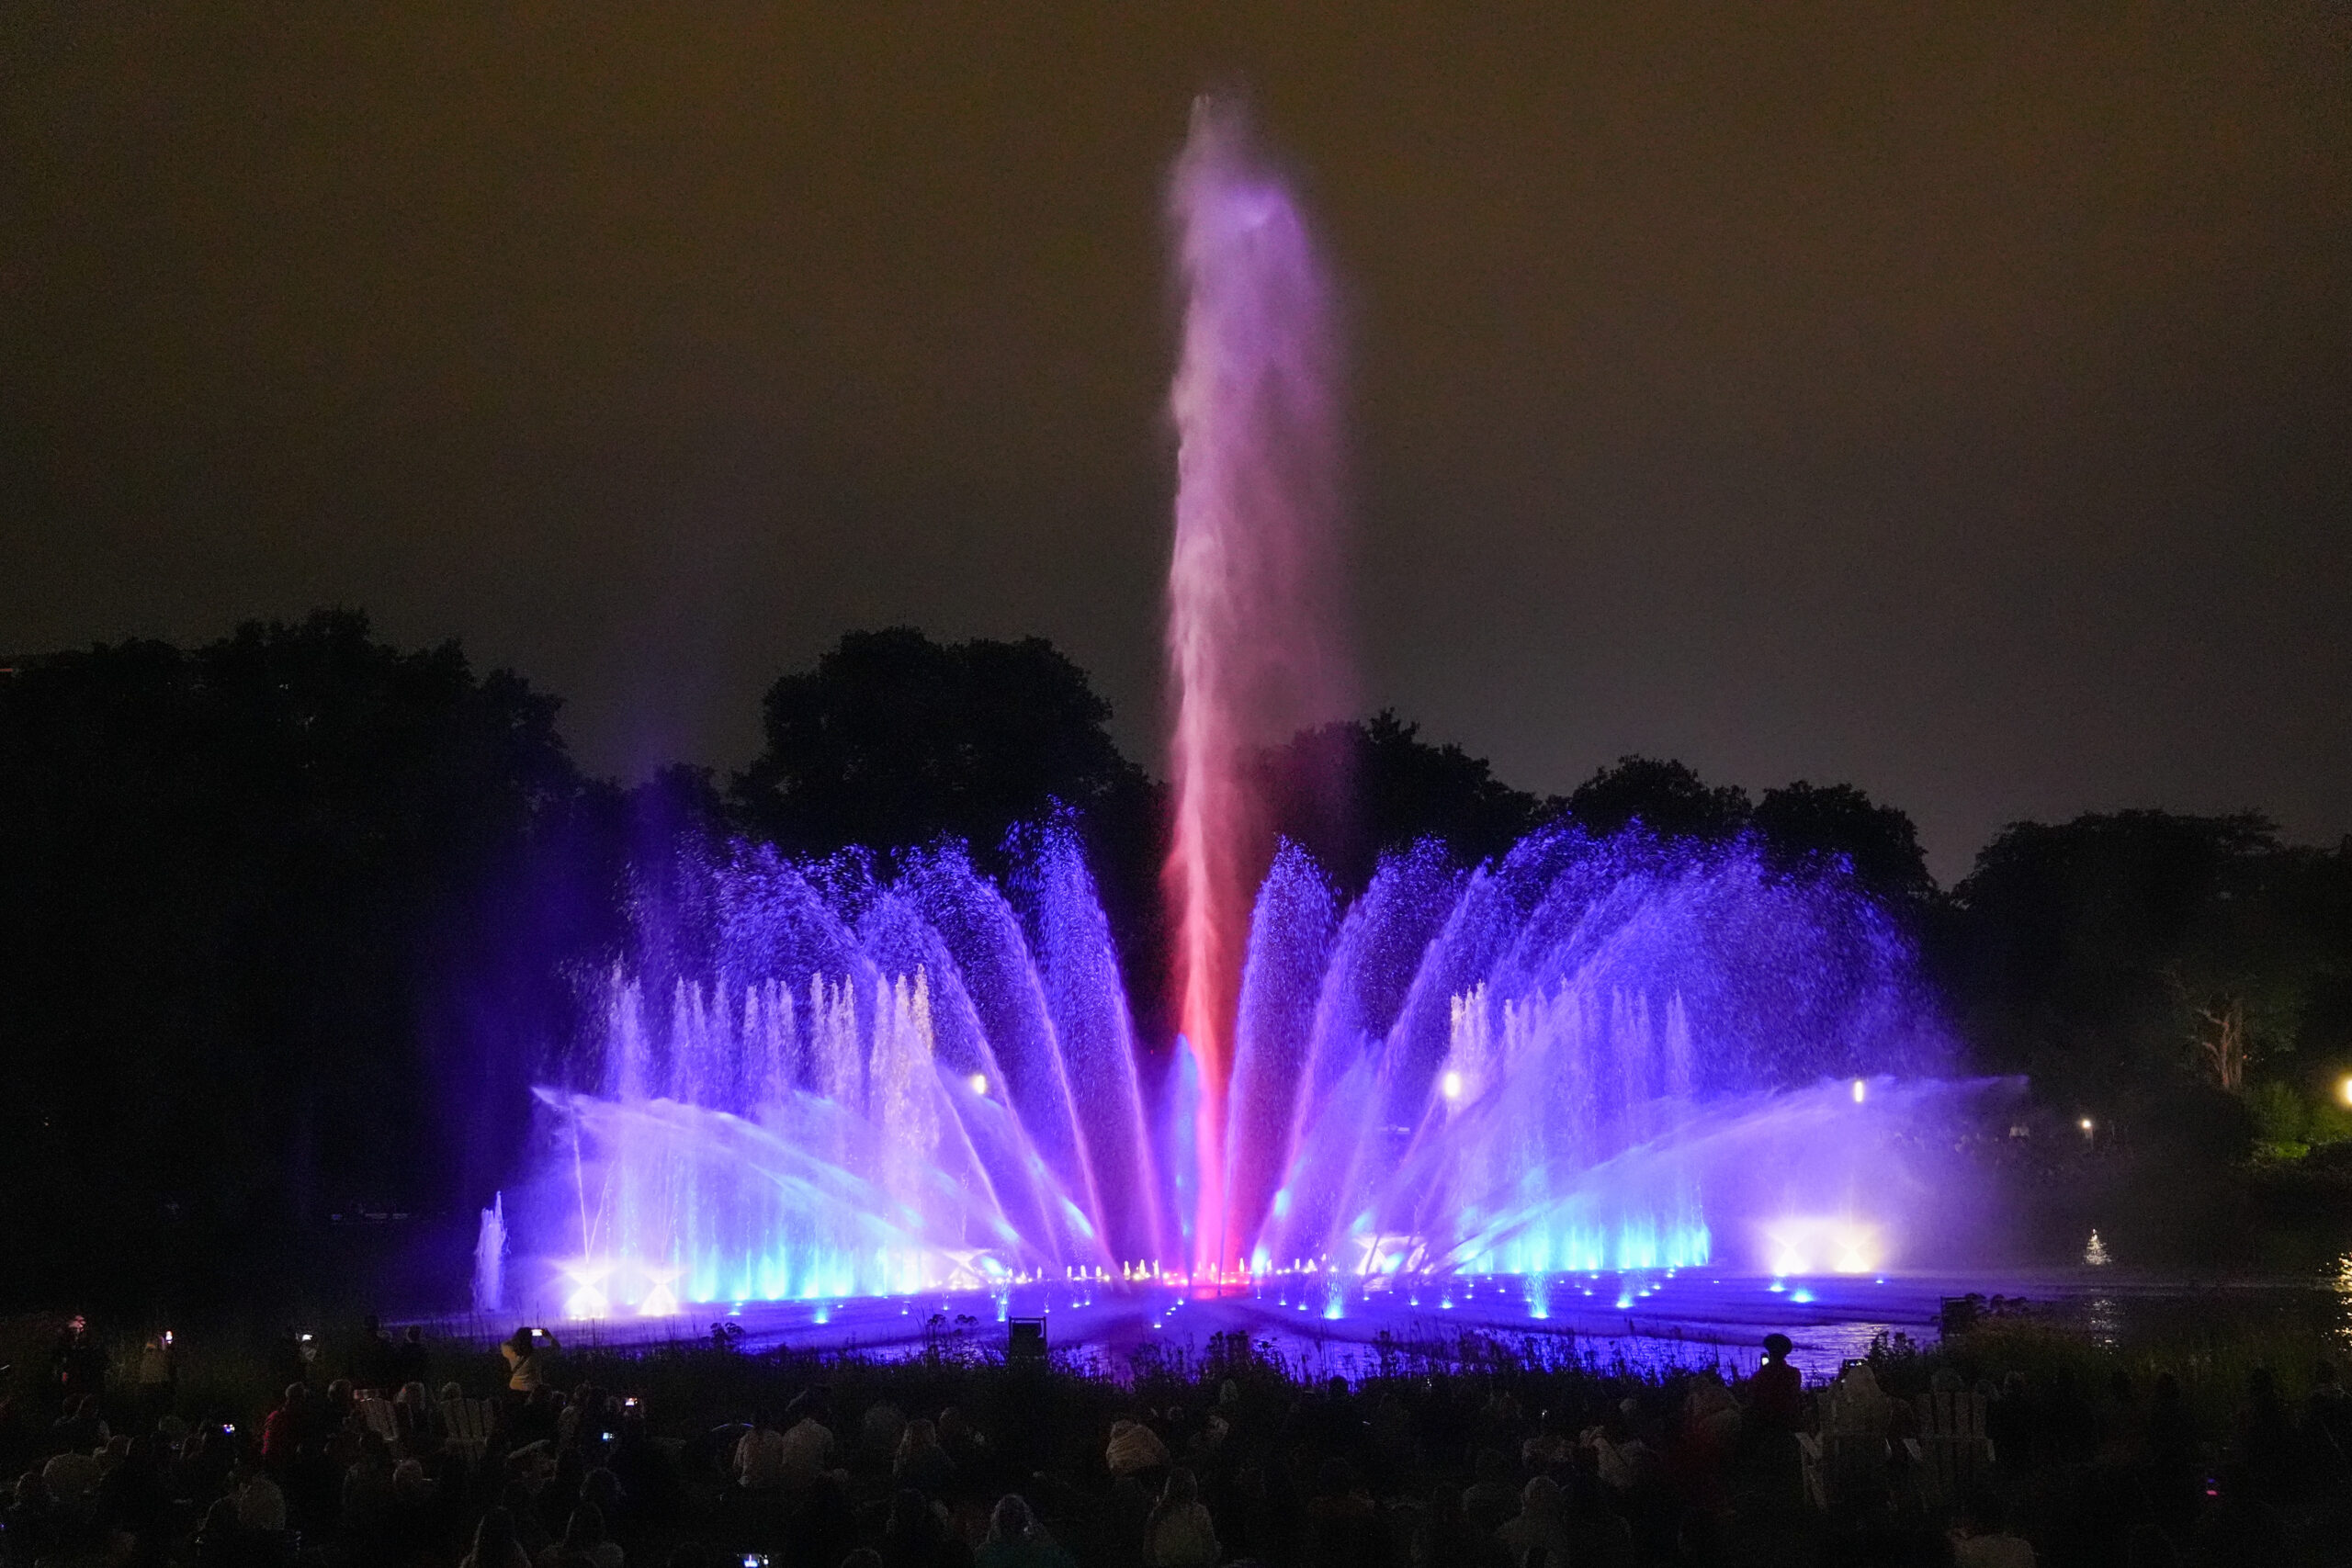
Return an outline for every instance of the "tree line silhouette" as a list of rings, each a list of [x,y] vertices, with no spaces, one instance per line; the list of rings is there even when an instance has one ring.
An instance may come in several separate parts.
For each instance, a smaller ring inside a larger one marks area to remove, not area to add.
[[[630,908],[684,842],[763,838],[797,855],[893,854],[950,837],[1001,870],[1010,832],[1059,805],[1084,832],[1147,1039],[1167,1034],[1159,888],[1165,790],[1112,742],[1109,708],[1079,668],[1043,639],[940,644],[907,627],[854,634],[765,694],[761,751],[738,773],[676,765],[631,788],[585,775],[564,748],[555,700],[507,671],[477,671],[456,645],[406,651],[382,643],[358,614],[323,611],[298,624],[253,624],[199,648],[133,642],[0,662],[0,1297],[205,1295],[254,1276],[332,1268],[338,1235],[393,1214],[463,1215],[514,1168],[530,1134],[528,1086],[575,1034],[587,981],[624,952]],[[2352,1064],[2352,849],[2290,846],[2265,818],[2130,811],[2005,828],[1952,888],[1935,885],[1908,817],[1849,785],[1796,782],[1753,795],[1668,760],[1627,756],[1563,796],[1538,797],[1496,780],[1487,764],[1389,713],[1307,731],[1260,757],[1268,829],[1303,843],[1346,890],[1362,888],[1383,852],[1433,837],[1473,864],[1548,821],[1723,842],[1747,835],[1776,862],[1850,877],[1914,932],[1975,1068],[2029,1075],[2044,1104],[2140,1128],[2149,1146],[2224,1161],[2352,1150],[2352,1115],[2335,1091]]]

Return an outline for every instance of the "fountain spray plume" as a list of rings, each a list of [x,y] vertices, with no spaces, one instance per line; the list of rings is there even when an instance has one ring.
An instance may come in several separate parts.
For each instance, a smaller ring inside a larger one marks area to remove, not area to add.
[[[1172,906],[1180,1026],[1199,1081],[1190,1200],[1194,1271],[1224,1275],[1246,1243],[1227,1216],[1225,1127],[1235,1011],[1254,882],[1267,861],[1269,824],[1253,784],[1253,751],[1343,709],[1347,694],[1336,616],[1339,442],[1335,403],[1338,361],[1329,290],[1314,243],[1290,191],[1256,150],[1239,106],[1206,96],[1194,103],[1188,141],[1174,168],[1169,197],[1183,312],[1182,355],[1170,399],[1180,446],[1168,637],[1173,705],[1174,824],[1164,883]]]

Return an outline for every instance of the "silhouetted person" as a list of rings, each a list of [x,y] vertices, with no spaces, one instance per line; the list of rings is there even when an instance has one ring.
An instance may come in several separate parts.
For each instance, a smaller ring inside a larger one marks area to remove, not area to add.
[[[1317,1568],[1346,1568],[1380,1560],[1382,1544],[1378,1515],[1372,1498],[1359,1487],[1353,1468],[1343,1459],[1326,1460],[1317,1472],[1316,1494],[1306,1506],[1306,1561]]]
[[[1488,1448],[1478,1450],[1473,1461],[1473,1483],[1461,1495],[1461,1513],[1472,1529],[1488,1536],[1515,1515],[1519,1507],[1519,1485],[1509,1459],[1500,1450]]]
[[[378,1317],[371,1313],[363,1318],[361,1328],[353,1340],[345,1357],[345,1375],[356,1389],[379,1391],[389,1393],[401,1381],[395,1377],[392,1365],[392,1342],[381,1328]]]
[[[1794,1348],[1791,1338],[1776,1331],[1766,1336],[1762,1343],[1764,1356],[1749,1383],[1749,1416],[1760,1430],[1793,1433],[1803,1416],[1803,1376],[1789,1359]]]
[[[1172,1466],[1160,1495],[1147,1521],[1144,1534],[1145,1562],[1151,1568],[1213,1568],[1221,1559],[1220,1545],[1209,1509],[1199,1499],[1196,1477],[1189,1468]]]
[[[516,1537],[514,1516],[503,1505],[487,1510],[477,1524],[469,1551],[459,1568],[533,1568],[529,1557]]]
[[[950,1540],[943,1521],[919,1491],[901,1487],[893,1497],[879,1551],[885,1568],[960,1568],[969,1556]]]
[[[1038,1523],[1023,1497],[1010,1493],[998,1500],[991,1513],[987,1536],[976,1553],[975,1568],[1074,1568],[1073,1560]]]
[[[931,1498],[941,1498],[954,1483],[957,1467],[941,1445],[933,1422],[919,1417],[907,1423],[893,1464],[894,1478],[901,1487],[913,1487]]]
[[[421,1326],[412,1325],[404,1330],[401,1339],[391,1349],[389,1376],[395,1386],[403,1386],[412,1382],[430,1386],[430,1354],[424,1342]]]
[[[52,1358],[52,1371],[62,1407],[70,1412],[85,1399],[102,1399],[109,1359],[105,1349],[93,1334],[85,1317],[76,1314],[61,1333]]]
[[[552,1357],[560,1348],[551,1332],[537,1326],[521,1326],[501,1347],[501,1353],[510,1371],[506,1388],[511,1393],[527,1395],[538,1391],[544,1384]]]

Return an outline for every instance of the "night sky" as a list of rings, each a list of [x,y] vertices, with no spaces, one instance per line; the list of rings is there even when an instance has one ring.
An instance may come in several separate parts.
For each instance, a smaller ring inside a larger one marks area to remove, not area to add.
[[[852,628],[907,622],[944,637],[1047,635],[1095,675],[1130,750],[1159,771],[1158,645],[1172,456],[1160,402],[1174,352],[1159,200],[1196,90],[1243,84],[1321,225],[1351,318],[1359,687],[1532,789],[1561,792],[1623,751],[1671,754],[1725,782],[1851,781],[1915,815],[1946,878],[2005,820],[2131,806],[2267,810],[2307,840],[2352,832],[2352,17],[2343,0],[2200,6],[1433,6],[118,5],[17,1],[0,11],[0,651],[142,635],[204,639],[243,617],[355,604],[404,643],[450,637],[569,698],[565,728],[591,767],[630,775],[673,756],[738,766],[755,746],[757,693]]]

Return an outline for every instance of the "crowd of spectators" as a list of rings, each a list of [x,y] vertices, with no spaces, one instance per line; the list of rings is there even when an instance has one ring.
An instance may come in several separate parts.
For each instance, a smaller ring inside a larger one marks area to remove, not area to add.
[[[210,1568],[1067,1568],[1096,1564],[1193,1568],[1244,1562],[1340,1568],[1621,1568],[1669,1563],[1919,1562],[1984,1568],[2327,1562],[2352,1557],[2352,1399],[2325,1365],[2293,1403],[2256,1370],[2225,1429],[2192,1420],[2175,1379],[1967,1378],[1922,1359],[1853,1363],[1832,1382],[1807,1389],[1777,1335],[1751,1377],[1479,1368],[1300,1383],[1233,1346],[1193,1374],[1123,1385],[1029,1362],[831,1366],[710,1350],[709,1401],[754,1400],[740,1412],[658,1404],[623,1355],[567,1356],[552,1333],[526,1327],[504,1343],[498,1383],[478,1352],[383,1334],[372,1319],[338,1356],[295,1334],[278,1347],[286,1383],[266,1412],[192,1410],[166,1334],[114,1365],[78,1319],[59,1340],[42,1399],[0,1404],[0,1462],[8,1476],[0,1562],[189,1564]],[[1964,1407],[1983,1417],[1986,1461],[1953,1483],[1920,1460],[1920,1411]],[[1819,1455],[1831,1423],[1848,1460],[1826,1486]],[[433,1382],[436,1349],[460,1375]]]

